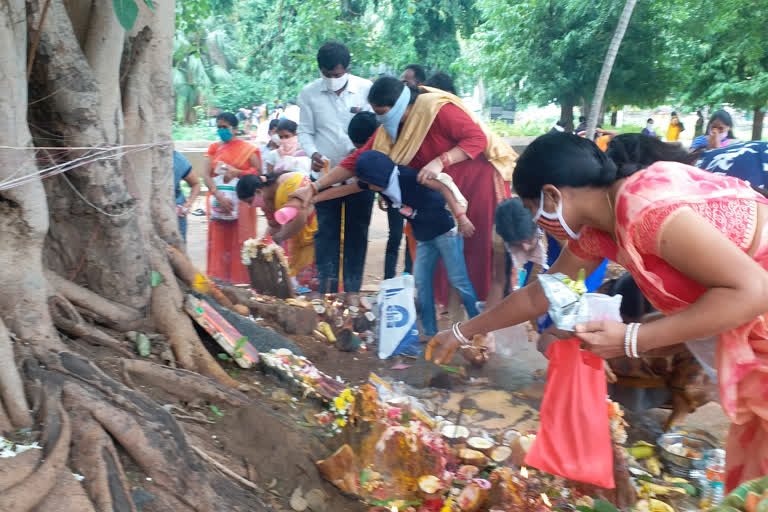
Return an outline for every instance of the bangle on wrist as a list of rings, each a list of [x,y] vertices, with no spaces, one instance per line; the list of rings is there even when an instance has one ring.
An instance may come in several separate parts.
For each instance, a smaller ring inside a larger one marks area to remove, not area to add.
[[[320,190],[319,186],[315,180],[314,182],[310,182],[310,185],[313,191],[313,195],[317,195],[318,194]]]
[[[451,163],[452,163],[449,156],[448,156],[447,152],[439,155],[439,159],[441,163],[443,168],[445,168],[450,167]]]
[[[472,342],[461,333],[460,328],[461,323],[457,322],[452,326],[452,331],[454,335],[459,342],[461,348],[467,348],[473,346]]]
[[[631,323],[626,326],[625,332],[624,347],[625,355],[630,358],[637,358],[639,357],[637,349],[637,339],[639,328],[641,324],[637,323]]]

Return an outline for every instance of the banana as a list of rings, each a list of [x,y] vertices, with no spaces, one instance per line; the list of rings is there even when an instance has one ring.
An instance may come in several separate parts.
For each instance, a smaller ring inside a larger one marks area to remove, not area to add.
[[[642,485],[641,490],[644,495],[666,496],[676,494],[686,494],[686,490],[678,487],[669,487],[648,482]]]
[[[652,475],[657,477],[661,475],[661,466],[660,462],[658,458],[654,456],[647,458],[646,462],[646,466],[648,470]]]
[[[319,322],[317,326],[318,330],[324,334],[328,340],[328,341],[333,343],[337,341],[335,336],[329,324],[325,322]]]

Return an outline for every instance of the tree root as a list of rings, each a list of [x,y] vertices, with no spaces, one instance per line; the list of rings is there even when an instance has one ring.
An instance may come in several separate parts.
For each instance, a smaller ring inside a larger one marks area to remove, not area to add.
[[[88,412],[81,409],[75,409],[72,418],[77,428],[73,436],[72,465],[73,470],[85,477],[83,484],[94,505],[97,512],[136,512],[123,469],[112,441],[102,427]]]
[[[212,377],[222,384],[236,389],[240,387],[240,383],[230,377],[204,347],[192,324],[192,321],[183,310],[183,297],[167,259],[166,250],[167,244],[158,239],[152,249],[152,267],[164,277],[164,281],[153,289],[151,306],[152,310],[152,319],[156,329],[166,336],[172,348],[178,364],[187,370],[194,371]]]
[[[97,319],[98,323],[119,331],[135,330],[143,321],[143,316],[138,310],[116,303],[74,283],[60,276],[49,269],[45,274],[48,281],[55,289],[57,293],[64,297],[70,302],[76,306],[90,312]]]
[[[0,395],[3,405],[11,424],[17,428],[27,428],[33,426],[33,421],[25,395],[22,381],[17,369],[10,338],[4,323],[0,319]]]
[[[59,401],[59,394],[53,390],[46,398],[42,412],[43,423],[46,427],[43,437],[45,450],[45,461],[27,478],[0,494],[0,510],[5,510],[17,512],[28,512],[41,503],[46,496],[56,484],[60,473],[65,469],[68,456],[71,436],[71,426],[69,417]]]
[[[123,379],[129,384],[133,379],[137,379],[150,386],[161,389],[187,403],[202,400],[210,402],[223,402],[233,406],[242,406],[250,401],[246,395],[221,384],[212,379],[187,370],[175,369],[147,361],[131,359],[121,361]]]
[[[49,309],[55,326],[66,334],[74,337],[81,338],[85,341],[92,344],[104,346],[112,349],[126,357],[134,357],[135,354],[125,348],[122,343],[103,332],[97,328],[86,323],[75,308],[66,298],[59,294],[51,297],[49,300]]]
[[[204,276],[195,266],[188,257],[188,256],[169,244],[166,251],[168,259],[176,275],[186,284],[192,288],[199,276]],[[223,293],[209,281],[209,284],[199,291],[213,298],[225,308],[232,310],[236,303],[231,301],[229,296]]]
[[[182,430],[169,413],[145,395],[130,389],[109,377],[88,361],[66,352],[54,353],[39,354],[46,369],[29,362],[26,366],[27,374],[49,386],[59,385],[63,391],[64,403],[69,410],[84,412],[77,417],[84,418],[86,413],[118,442],[152,481],[153,494],[163,495],[155,505],[160,508],[159,503],[173,503],[173,507],[164,510],[206,512],[260,510],[253,507],[255,496],[244,494],[228,481],[210,476],[201,462],[193,453]],[[110,487],[113,501],[115,498],[114,488]],[[111,458],[105,456],[103,460],[108,463]]]
[[[191,448],[203,459],[211,464],[224,474],[234,479],[239,483],[248,487],[260,493],[264,493],[265,491],[251,481],[245,478],[228,468],[211,457],[198,447],[192,445]]]

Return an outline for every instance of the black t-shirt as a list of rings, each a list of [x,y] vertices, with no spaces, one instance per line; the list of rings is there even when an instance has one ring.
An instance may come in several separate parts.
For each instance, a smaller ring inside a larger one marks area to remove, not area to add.
[[[419,171],[403,166],[399,166],[399,181],[401,192],[401,199],[403,206],[401,213],[409,222],[413,229],[414,238],[418,241],[428,241],[453,229],[455,225],[452,216],[446,208],[446,201],[440,192],[428,188],[418,183],[416,178]],[[391,206],[391,202],[387,196],[382,194],[385,199]],[[407,206],[414,211],[409,212]]]

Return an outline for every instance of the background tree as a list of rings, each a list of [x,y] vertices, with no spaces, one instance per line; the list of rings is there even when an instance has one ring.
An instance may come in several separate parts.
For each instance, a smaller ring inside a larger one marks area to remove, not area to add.
[[[681,100],[686,104],[700,106],[726,103],[752,112],[753,118],[752,140],[760,140],[762,136],[764,110],[768,102],[768,50],[765,43],[765,20],[768,15],[768,4],[759,0],[747,0],[712,3],[684,2],[679,6],[686,14],[686,20],[678,40],[679,46],[677,51],[685,57],[680,61],[684,67],[680,82]]]
[[[476,0],[483,20],[472,37],[465,60],[476,76],[483,76],[490,90],[500,96],[514,96],[523,102],[545,105],[555,102],[561,106],[561,119],[572,124],[574,106],[582,105],[582,115],[586,115],[604,57],[623,5],[609,0],[583,2],[576,0]],[[628,29],[607,88],[606,103],[617,106],[631,104],[640,106],[654,104],[665,98],[674,80],[673,68],[667,57],[668,40],[657,36],[668,23],[667,8],[659,1],[649,1],[638,4],[633,16],[635,20]]]
[[[604,60],[593,98],[589,116],[587,122],[586,137],[590,139],[594,138],[595,131],[598,119],[598,112],[600,111],[607,86],[615,60],[631,18],[636,4],[636,0],[626,0],[624,7]]]

